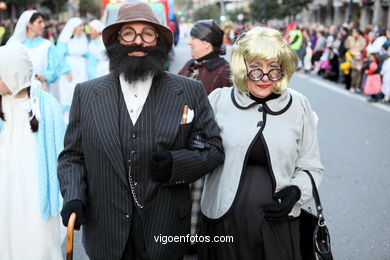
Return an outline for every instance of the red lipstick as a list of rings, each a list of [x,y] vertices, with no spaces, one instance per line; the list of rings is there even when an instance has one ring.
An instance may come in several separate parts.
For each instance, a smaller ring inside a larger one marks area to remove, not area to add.
[[[256,84],[256,86],[260,88],[265,89],[271,86],[270,84],[268,85],[260,85]]]

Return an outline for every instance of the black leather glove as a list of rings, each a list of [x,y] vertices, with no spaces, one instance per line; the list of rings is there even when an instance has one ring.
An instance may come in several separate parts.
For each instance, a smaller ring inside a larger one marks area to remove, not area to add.
[[[277,192],[274,196],[275,202],[272,204],[264,208],[265,218],[270,221],[278,221],[287,219],[288,215],[291,211],[296,202],[300,199],[301,193],[300,189],[296,186],[289,186]],[[280,203],[279,201],[280,198]]]
[[[160,182],[164,182],[168,181],[171,177],[171,175],[173,160],[172,156],[170,152],[160,152],[152,155],[151,164],[150,162],[151,172],[151,176],[154,181]]]
[[[61,211],[61,214],[63,225],[67,227],[68,223],[71,213],[75,212],[76,214],[75,228],[79,230],[80,226],[86,223],[86,217],[85,208],[83,202],[80,200],[73,200],[71,201],[70,201],[64,205]]]

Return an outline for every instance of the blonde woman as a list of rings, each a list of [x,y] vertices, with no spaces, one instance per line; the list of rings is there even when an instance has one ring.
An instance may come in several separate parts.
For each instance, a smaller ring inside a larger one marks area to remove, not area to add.
[[[232,236],[233,241],[229,243],[200,243],[199,259],[301,259],[299,244],[299,221],[300,207],[311,199],[311,182],[304,170],[309,170],[318,184],[323,177],[323,169],[320,158],[316,130],[316,117],[306,97],[294,90],[286,88],[297,67],[297,57],[285,42],[279,31],[268,28],[257,27],[240,36],[232,47],[231,69],[233,77],[234,87],[218,89],[212,92],[209,96],[221,134],[225,151],[225,163],[206,176],[201,206],[202,215],[200,227],[200,235],[217,236]]]

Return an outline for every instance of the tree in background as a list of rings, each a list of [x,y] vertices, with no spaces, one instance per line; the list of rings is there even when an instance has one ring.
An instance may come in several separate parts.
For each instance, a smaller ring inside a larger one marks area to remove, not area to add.
[[[21,10],[25,11],[24,10],[36,8],[36,4],[38,4],[43,1],[25,0],[8,0],[10,1],[5,1],[8,6],[13,5],[18,6]]]
[[[243,24],[247,22],[252,20],[251,18],[251,14],[246,10],[243,8],[238,8],[240,9],[235,9],[227,12],[227,17],[229,17],[229,21],[230,20],[238,24]],[[237,17],[238,17],[239,14],[243,14],[243,20],[239,21]]]
[[[190,19],[193,3],[193,1],[191,0],[175,0],[174,5],[176,10],[179,11],[181,11],[176,14],[180,17],[184,17],[185,20],[192,20]]]
[[[80,0],[79,8],[80,16],[82,17],[86,17],[88,13],[97,18],[98,18],[101,16],[102,8],[102,1],[94,0]]]
[[[274,19],[284,18],[283,17],[284,8],[278,3],[278,0],[253,0],[250,4],[250,11],[251,9],[250,16],[251,16],[253,21],[262,22],[260,23],[265,23],[269,20]]]
[[[54,17],[57,17],[60,12],[64,11],[64,8],[65,4],[69,1],[65,0],[43,0],[41,3],[41,5],[46,7],[49,8],[52,13]]]
[[[312,2],[314,0],[283,0],[282,3],[282,16],[284,17],[288,17],[290,21],[294,21],[297,14],[301,12],[304,8],[307,8],[308,4]]]
[[[264,23],[272,19],[282,19],[287,17],[291,20],[295,20],[295,16],[308,6],[313,0],[284,0],[280,1],[276,0],[253,0],[250,5],[251,13],[252,20]]]
[[[206,19],[213,19],[217,21],[219,21],[220,9],[218,5],[212,4],[213,5],[208,5],[201,8],[197,10],[193,13],[193,17],[194,21],[196,21]]]

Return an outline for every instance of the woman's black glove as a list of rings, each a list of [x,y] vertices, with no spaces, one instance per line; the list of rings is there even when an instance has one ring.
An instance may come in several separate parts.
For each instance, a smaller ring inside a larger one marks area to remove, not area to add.
[[[68,223],[71,213],[75,212],[76,214],[75,228],[79,230],[80,226],[86,223],[86,217],[85,208],[83,202],[80,200],[73,200],[71,201],[70,201],[64,205],[61,211],[61,214],[63,225],[67,227]]]
[[[288,215],[291,211],[296,202],[300,199],[301,193],[300,189],[296,186],[289,186],[275,193],[274,198],[276,202],[264,208],[265,218],[270,221],[278,221],[282,220],[287,219]]]
[[[150,164],[151,172],[151,176],[154,181],[159,182],[164,182],[168,181],[171,177],[171,175],[173,160],[172,156],[170,152],[160,152],[152,155],[151,163]]]

